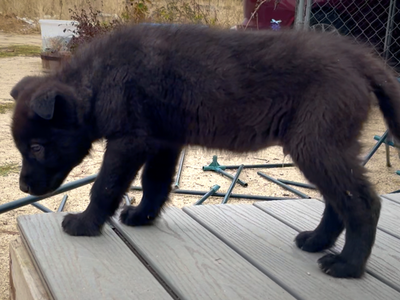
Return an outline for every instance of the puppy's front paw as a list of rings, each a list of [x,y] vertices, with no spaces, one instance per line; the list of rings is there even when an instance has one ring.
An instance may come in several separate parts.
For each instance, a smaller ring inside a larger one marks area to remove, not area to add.
[[[72,236],[97,236],[101,234],[101,227],[92,218],[85,216],[82,212],[77,214],[69,214],[65,216],[62,223],[63,231]]]
[[[152,213],[148,213],[140,209],[139,207],[138,207],[129,206],[125,207],[121,213],[120,218],[121,222],[126,225],[131,226],[139,226],[151,224],[154,221],[157,216],[157,214]]]
[[[319,252],[329,248],[334,244],[334,242],[329,240],[328,239],[326,235],[319,235],[314,231],[304,231],[299,233],[295,239],[295,244],[296,242],[297,247],[304,251],[309,252]]]

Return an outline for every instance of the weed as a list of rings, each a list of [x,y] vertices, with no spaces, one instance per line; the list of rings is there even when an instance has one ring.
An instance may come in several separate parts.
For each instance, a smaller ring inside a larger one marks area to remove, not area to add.
[[[78,9],[75,5],[74,9],[70,9],[71,19],[78,22],[76,29],[72,31],[75,35],[71,40],[69,45],[71,52],[75,52],[79,45],[90,42],[96,36],[101,35],[110,31],[125,23],[141,23],[145,22],[162,23],[186,23],[203,24],[209,26],[222,25],[218,24],[217,9],[209,4],[207,5],[202,5],[193,0],[170,0],[164,6],[154,0],[127,0],[120,19],[115,19],[109,22],[101,21],[101,12],[94,9],[90,1],[91,0],[87,0],[88,9]]]
[[[117,20],[113,20],[110,22],[106,22],[100,21],[99,15],[101,12],[93,8],[90,1],[87,1],[88,7],[88,11],[82,8],[79,11],[76,5],[73,9],[69,9],[71,15],[71,19],[78,22],[78,24],[72,32],[74,35],[69,43],[69,47],[71,52],[75,52],[79,46],[79,45],[90,42],[95,36],[101,35],[113,29],[122,23]]]

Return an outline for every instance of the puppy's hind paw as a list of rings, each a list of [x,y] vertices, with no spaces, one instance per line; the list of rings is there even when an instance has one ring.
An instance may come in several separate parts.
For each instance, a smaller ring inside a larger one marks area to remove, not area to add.
[[[360,266],[350,263],[343,257],[340,255],[328,254],[318,259],[318,264],[321,270],[325,273],[333,277],[342,278],[359,278],[363,276],[365,268],[364,266]]]
[[[65,216],[62,222],[63,231],[72,236],[97,236],[101,234],[101,227],[92,218],[85,216],[82,212],[77,214],[69,214]]]

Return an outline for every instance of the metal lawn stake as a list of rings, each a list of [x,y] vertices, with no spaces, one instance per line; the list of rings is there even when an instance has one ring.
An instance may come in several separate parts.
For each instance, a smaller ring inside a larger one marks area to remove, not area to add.
[[[81,179],[67,183],[61,186],[53,192],[49,194],[41,196],[29,196],[7,203],[0,205],[0,214],[20,207],[31,204],[49,197],[60,194],[65,192],[85,185],[95,181],[97,174]]]
[[[385,147],[386,159],[386,165],[387,167],[391,167],[390,156],[390,148],[388,144],[389,143],[385,143]]]
[[[210,190],[209,192],[208,192],[201,198],[192,205],[200,205],[211,196],[217,192],[219,190],[220,186],[218,185],[214,185]]]
[[[366,166],[365,165],[370,159],[378,149],[385,140],[387,138],[388,134],[388,130],[385,131],[385,132],[371,150],[366,156],[364,159],[363,163],[362,161],[362,166]]]
[[[388,194],[392,194],[399,193],[400,191],[400,190],[396,190],[396,191],[391,192]]]
[[[66,195],[64,195],[61,202],[59,208],[58,206],[57,212],[62,212],[65,206],[66,202],[68,198],[68,197],[67,193]]]
[[[375,134],[374,139],[378,141],[364,159],[362,163],[363,167],[368,162],[378,149],[381,145],[383,143],[387,144],[391,146],[395,146],[393,142],[387,139],[388,137],[388,129],[381,137],[376,135]],[[282,183],[300,187],[311,189],[315,189],[317,188],[313,185],[306,184],[287,180],[281,179],[277,179]],[[391,166],[390,161],[389,152],[390,151],[386,150],[386,158],[387,166],[389,167]]]
[[[220,165],[217,160],[217,156],[215,155],[214,154],[211,164],[207,166],[203,166],[203,171],[213,171],[217,173],[221,174],[231,179],[232,181],[234,178],[234,176],[224,171],[225,167]],[[237,182],[238,183],[242,186],[245,187],[249,186],[248,185],[248,184],[244,182],[239,179]]]
[[[174,184],[174,188],[176,189],[179,188],[179,184],[182,170],[183,166],[184,159],[185,157],[185,153],[186,149],[184,148],[181,152],[179,164],[178,171],[176,176],[176,180]]]
[[[276,179],[279,181],[285,184],[290,185],[301,187],[303,188],[314,189],[314,190],[317,189],[314,185],[307,184],[303,183],[297,182],[292,181],[283,179]]]
[[[244,170],[245,169],[250,168],[279,168],[288,167],[292,167],[296,166],[292,163],[284,163],[278,164],[263,164],[247,165],[243,165]],[[224,168],[222,169],[237,169],[241,166],[239,165],[229,165],[225,166],[219,166]]]
[[[386,144],[390,146],[395,147],[394,143],[393,142],[393,141],[387,139],[383,142]],[[374,139],[377,141],[381,140],[381,136],[376,135],[375,134]]]
[[[46,207],[38,203],[31,203],[31,205],[32,205],[38,209],[46,213],[52,213],[53,211]]]
[[[123,196],[124,201],[125,199],[125,203],[127,206],[131,205],[131,200],[129,196],[127,196],[129,195],[125,193]]]
[[[390,147],[388,146],[391,146],[395,148],[397,148],[399,159],[400,157],[399,145],[398,144],[394,142],[393,137],[389,132],[388,135],[386,139],[384,141],[385,145],[386,157],[387,167],[391,167],[390,158]],[[381,138],[380,136],[376,135],[374,137],[375,140],[379,141]]]
[[[395,190],[397,191],[390,192],[389,194],[399,193],[400,191],[400,190]],[[398,175],[400,175],[400,171],[398,169],[395,173]]]
[[[261,172],[257,172],[257,174],[266,179],[278,185],[295,194],[301,197],[302,198],[308,199],[311,198],[307,195],[285,184],[265,174]]]
[[[254,200],[266,201],[277,200],[290,200],[299,199],[297,198],[282,197],[260,196],[256,195],[240,194],[232,194],[231,193],[230,198],[238,198]],[[197,195],[201,196],[205,195],[208,191],[185,190],[178,189],[176,190],[172,190],[171,193],[182,194],[193,195]],[[130,190],[142,191],[142,187],[135,186],[131,186]],[[215,193],[211,196],[216,197],[225,197],[225,193]]]
[[[232,193],[232,191],[234,187],[238,181],[238,179],[242,170],[243,170],[243,165],[241,165],[237,171],[235,176],[224,198],[221,203],[222,204],[226,204],[229,198]]]

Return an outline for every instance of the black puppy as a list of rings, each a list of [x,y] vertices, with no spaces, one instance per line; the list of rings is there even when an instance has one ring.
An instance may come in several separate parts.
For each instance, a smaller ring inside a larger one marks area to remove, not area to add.
[[[320,224],[313,232],[301,232],[296,239],[297,246],[308,252],[321,251],[332,246],[342,231],[346,227],[346,244],[341,254],[323,256],[319,262],[323,271],[335,277],[361,277],[374,242],[380,211],[380,200],[368,181],[359,160],[359,135],[370,108],[372,91],[376,95],[382,112],[393,135],[400,140],[400,85],[379,58],[374,57],[370,50],[356,45],[347,38],[329,35],[292,31],[270,32],[240,32],[192,26],[159,26],[137,25],[125,27],[94,41],[78,52],[66,66],[54,74],[41,77],[25,77],[13,89],[11,94],[16,100],[12,129],[14,140],[24,159],[19,183],[22,191],[35,195],[42,195],[55,190],[88,153],[93,142],[102,138],[108,139],[102,167],[91,191],[91,202],[83,213],[66,215],[61,226],[70,235],[92,236],[100,234],[103,224],[115,211],[138,171],[144,165],[142,181],[143,197],[138,206],[125,208],[121,215],[122,223],[133,226],[147,224],[154,220],[169,195],[179,153],[184,145],[195,145],[244,153],[275,145],[282,146],[311,183],[315,184],[324,196],[326,207]]]

